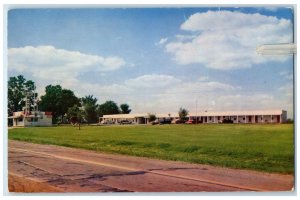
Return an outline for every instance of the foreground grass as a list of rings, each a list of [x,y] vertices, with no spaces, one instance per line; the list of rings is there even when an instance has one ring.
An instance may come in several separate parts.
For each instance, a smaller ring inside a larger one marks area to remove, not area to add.
[[[174,125],[152,126],[104,126],[100,127],[84,126],[80,129],[73,127],[41,127],[17,129],[10,129],[8,135],[9,139],[26,141],[35,143],[48,144],[87,149],[96,151],[131,155],[170,160],[175,160],[188,162],[214,165],[233,168],[250,169],[262,171],[289,174],[294,173],[294,152],[293,125],[289,124],[267,125],[255,125],[219,124],[215,125],[211,124],[209,125]]]

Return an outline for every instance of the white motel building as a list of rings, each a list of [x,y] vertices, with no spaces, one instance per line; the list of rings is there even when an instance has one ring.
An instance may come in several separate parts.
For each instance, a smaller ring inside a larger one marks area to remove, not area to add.
[[[258,111],[241,111],[219,112],[213,112],[207,111],[203,112],[191,113],[188,116],[189,119],[196,120],[198,124],[219,123],[223,123],[224,120],[230,120],[234,123],[239,124],[239,123],[250,124],[256,124],[269,123],[273,124],[280,123],[285,123],[287,119],[287,111],[283,110],[260,110]],[[141,113],[139,114],[123,114],[105,115],[99,118],[100,123],[106,121],[116,123],[122,120],[127,120],[133,123],[140,124],[149,124],[149,113]],[[166,114],[155,114],[157,119],[169,119],[173,120],[175,119],[179,119],[178,113],[172,114],[168,113]]]

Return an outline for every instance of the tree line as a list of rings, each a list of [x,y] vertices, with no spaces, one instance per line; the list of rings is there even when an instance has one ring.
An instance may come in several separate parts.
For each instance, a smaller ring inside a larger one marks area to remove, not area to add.
[[[68,121],[71,117],[76,117],[82,121],[89,123],[94,123],[98,122],[98,119],[104,115],[115,114],[127,114],[131,112],[131,110],[128,104],[124,103],[119,106],[113,100],[108,100],[102,104],[98,104],[98,99],[92,95],[81,97],[76,97],[73,91],[63,88],[59,85],[50,85],[46,86],[45,90],[45,94],[41,96],[39,100],[35,102],[35,97],[39,96],[35,91],[36,87],[34,81],[30,80],[26,80],[23,75],[20,75],[16,77],[10,77],[8,81],[8,114],[9,116],[13,115],[13,112],[22,111],[25,106],[25,102],[26,92],[31,92],[31,95],[29,96],[31,105],[30,110],[34,110],[34,106],[38,106],[38,110],[52,112],[53,118],[53,123],[64,123]]]

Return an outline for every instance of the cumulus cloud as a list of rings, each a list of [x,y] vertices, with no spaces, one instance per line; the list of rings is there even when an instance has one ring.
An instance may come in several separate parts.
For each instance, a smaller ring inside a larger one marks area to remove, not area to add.
[[[127,89],[118,90],[122,95],[113,92],[113,89],[109,85],[101,87],[97,89],[110,88],[109,93],[113,99],[114,97],[110,94],[114,94],[117,98],[127,102],[131,102],[135,112],[151,112],[155,113],[168,112],[175,112],[182,106],[189,109],[194,108],[195,101],[199,96],[199,103],[203,108],[207,106],[206,101],[208,96],[216,98],[221,95],[241,91],[238,87],[233,86],[229,84],[223,83],[217,81],[209,80],[208,77],[201,77],[195,81],[190,80],[188,81],[183,81],[170,75],[165,75],[149,74],[126,80],[122,83],[119,84]],[[119,87],[115,87],[116,90]],[[105,89],[103,90],[107,91],[109,90]]]
[[[197,37],[198,36],[192,35],[176,35],[176,39],[179,41],[184,42],[185,41],[189,41]]]
[[[266,6],[268,7],[264,7],[263,9],[274,12],[275,12],[281,7],[270,6]]]
[[[155,43],[156,46],[162,45],[166,43],[168,40],[168,38],[161,38],[160,41]]]
[[[166,75],[151,74],[149,75],[145,75],[141,76],[131,79],[126,80],[125,83],[128,87],[141,88],[149,88],[164,87],[179,83],[182,81],[178,79],[173,77],[174,76]]]
[[[39,46],[35,47],[31,46],[25,46],[27,47],[13,48],[8,49],[8,70],[14,70],[20,72],[26,71],[32,73],[33,76],[39,79],[54,80],[62,80],[76,77],[79,73],[87,71],[93,71],[104,72],[116,70],[124,66],[126,63],[122,58],[114,56],[110,57],[103,57],[98,55],[94,55],[84,54],[77,51],[69,51],[62,49],[58,49],[52,46]]]
[[[248,14],[239,12],[223,11],[208,11],[204,13],[197,13],[192,15],[181,25],[181,29],[190,33],[187,37],[180,36],[175,40],[170,42],[165,45],[165,50],[174,56],[174,60],[179,64],[185,65],[192,64],[202,64],[207,67],[217,69],[224,70],[244,68],[249,68],[255,64],[264,63],[270,60],[277,61],[283,61],[288,58],[284,56],[278,57],[271,56],[269,57],[258,56],[256,52],[256,47],[261,44],[280,43],[287,43],[292,42],[292,25],[290,20],[277,18],[272,16],[266,16],[259,14]],[[194,34],[192,38],[190,34]]]
[[[281,71],[279,74],[283,77],[288,80],[293,80],[293,73],[286,71]]]
[[[284,95],[288,97],[293,97],[293,85],[291,84],[287,84],[285,85],[284,85],[278,88],[278,89],[282,94],[286,94]]]

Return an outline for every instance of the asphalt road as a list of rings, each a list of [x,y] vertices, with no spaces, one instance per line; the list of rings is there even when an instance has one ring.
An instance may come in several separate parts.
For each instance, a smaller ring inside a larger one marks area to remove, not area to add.
[[[239,170],[208,166],[209,165],[190,164],[181,162],[167,161],[120,155],[113,154],[99,153],[91,151],[48,145],[33,144],[29,143],[9,140],[8,159],[9,177],[19,177],[16,179],[10,178],[10,192],[22,191],[33,182],[49,185],[54,191],[65,192],[201,192],[205,191],[209,192],[252,191],[293,191],[294,177],[291,175],[286,175],[272,174],[246,170]],[[45,186],[43,190],[30,190],[36,192],[45,192]],[[21,189],[14,185],[23,185]]]

